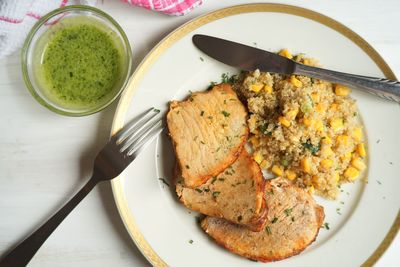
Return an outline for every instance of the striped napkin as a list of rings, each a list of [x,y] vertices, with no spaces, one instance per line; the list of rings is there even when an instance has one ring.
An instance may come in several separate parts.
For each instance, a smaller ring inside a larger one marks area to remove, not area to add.
[[[0,58],[7,56],[19,49],[22,45],[28,33],[33,26],[42,16],[55,9],[63,6],[76,4],[91,5],[95,5],[98,0],[0,0]],[[187,13],[195,7],[201,4],[204,0],[121,0],[133,5],[160,12],[171,15],[183,15]]]
[[[144,7],[144,8],[164,13],[170,15],[174,15],[179,16],[184,15],[191,11],[195,7],[199,6],[204,0],[123,0],[123,1],[136,6]]]

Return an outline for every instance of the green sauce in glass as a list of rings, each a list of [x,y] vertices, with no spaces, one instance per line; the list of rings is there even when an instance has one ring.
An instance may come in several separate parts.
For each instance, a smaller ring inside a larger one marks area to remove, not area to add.
[[[58,29],[50,37],[42,57],[42,61],[40,66],[43,86],[49,94],[59,102],[66,106],[92,106],[103,101],[106,96],[112,92],[120,77],[121,67],[121,53],[110,36],[104,31],[93,25],[87,24],[77,24]]]

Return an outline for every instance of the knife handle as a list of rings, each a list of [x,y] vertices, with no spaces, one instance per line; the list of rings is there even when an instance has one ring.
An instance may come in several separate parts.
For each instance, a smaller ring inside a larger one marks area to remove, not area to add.
[[[394,101],[400,104],[400,82],[392,80],[381,78],[370,77],[351,74],[328,70],[316,67],[313,67],[302,64],[296,63],[294,71],[294,74],[306,76],[324,80],[334,83],[342,84],[343,85],[360,89],[383,98]]]

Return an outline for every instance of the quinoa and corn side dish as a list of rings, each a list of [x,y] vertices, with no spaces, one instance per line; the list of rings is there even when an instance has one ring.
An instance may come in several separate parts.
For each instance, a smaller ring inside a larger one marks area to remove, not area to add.
[[[283,177],[302,187],[306,188],[311,192],[330,199],[335,199],[339,193],[340,184],[355,181],[366,167],[366,146],[364,142],[363,129],[355,101],[349,96],[350,89],[341,85],[303,76],[274,74],[257,71],[242,73],[235,84],[235,89],[247,105],[249,112],[248,124],[251,132],[250,142],[254,150],[253,158],[262,168],[270,171],[277,176]],[[315,60],[307,58],[300,54],[293,57],[288,50],[284,49],[278,54],[304,64],[313,66],[317,65]]]

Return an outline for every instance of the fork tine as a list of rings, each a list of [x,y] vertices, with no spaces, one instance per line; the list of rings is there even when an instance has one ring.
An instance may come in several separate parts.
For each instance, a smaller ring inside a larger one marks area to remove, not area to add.
[[[131,132],[130,136],[127,136],[124,141],[119,144],[120,150],[122,152],[124,151],[133,144],[139,142],[137,141],[142,139],[145,134],[154,128],[157,124],[161,122],[161,118],[156,118],[152,117],[152,118],[144,123],[139,129],[135,129],[135,131],[129,131]]]
[[[154,108],[150,108],[149,110],[143,113],[142,114],[138,119],[133,120],[130,122],[124,127],[115,135],[116,141],[117,144],[121,144],[124,140],[131,136],[131,134],[136,132],[143,128],[143,124],[144,125],[149,121],[159,114],[160,111]]]
[[[138,153],[154,140],[154,139],[164,128],[162,124],[162,121],[159,121],[155,124],[144,133],[141,137],[128,147],[127,151],[127,155],[130,156],[135,153]]]
[[[153,123],[139,134],[138,133],[138,138],[137,138],[127,146],[123,147],[125,148],[120,151],[124,152],[128,151],[128,152],[133,150],[143,142],[143,140],[146,140],[146,137],[156,128],[163,125],[161,120],[158,120]]]

